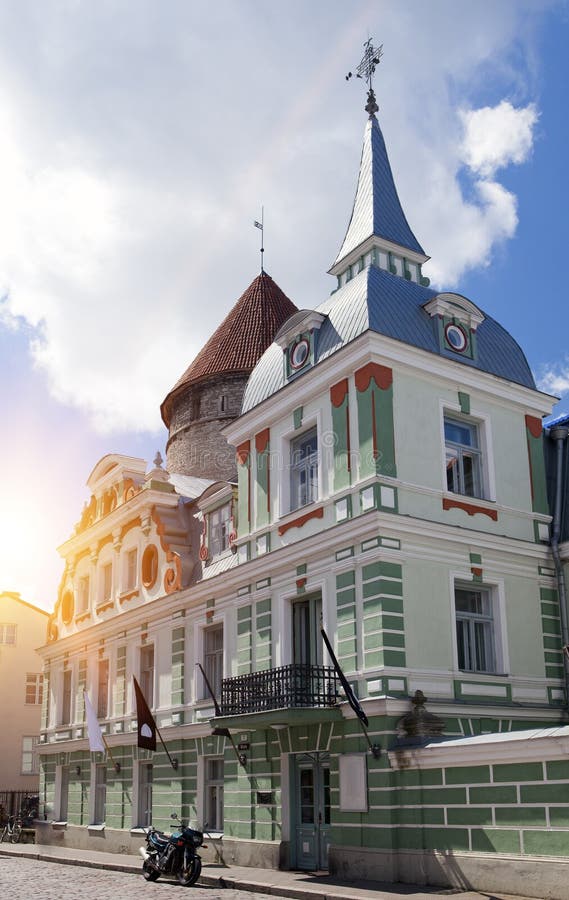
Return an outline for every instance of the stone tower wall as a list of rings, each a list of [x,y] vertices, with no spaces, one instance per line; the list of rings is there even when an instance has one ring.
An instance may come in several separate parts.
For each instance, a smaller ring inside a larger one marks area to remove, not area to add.
[[[216,376],[188,386],[172,398],[169,437],[166,447],[167,467],[170,472],[217,480],[236,480],[235,451],[219,432],[239,415],[248,375]]]

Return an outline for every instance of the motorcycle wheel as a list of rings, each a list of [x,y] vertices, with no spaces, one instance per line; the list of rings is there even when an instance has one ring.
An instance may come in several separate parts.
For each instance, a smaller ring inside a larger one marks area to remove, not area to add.
[[[185,854],[183,866],[176,871],[176,877],[179,883],[184,886],[189,886],[194,884],[198,879],[201,873],[202,865],[200,857],[196,855],[190,857]]]
[[[142,871],[143,877],[148,881],[155,881],[159,878],[160,874],[147,860],[143,861]]]

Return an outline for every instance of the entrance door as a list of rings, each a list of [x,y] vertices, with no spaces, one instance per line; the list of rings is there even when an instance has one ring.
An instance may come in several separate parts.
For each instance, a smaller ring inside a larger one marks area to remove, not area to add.
[[[298,869],[313,871],[328,869],[328,853],[330,842],[330,766],[328,753],[300,754],[295,759],[295,819],[294,826],[295,864]]]

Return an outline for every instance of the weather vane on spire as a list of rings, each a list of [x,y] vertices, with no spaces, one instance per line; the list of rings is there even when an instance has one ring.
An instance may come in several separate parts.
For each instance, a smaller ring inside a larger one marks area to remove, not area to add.
[[[261,218],[260,222],[256,220],[253,223],[256,228],[260,229],[261,233],[261,245],[260,249],[261,265],[261,273],[265,272],[263,266],[264,258],[264,207],[262,206]]]
[[[369,38],[364,44],[364,55],[356,70],[356,77],[365,80],[368,85],[368,94],[367,103],[365,108],[368,113],[370,118],[378,111],[378,107],[372,85],[372,79],[376,68],[383,54],[383,43],[377,48],[373,47],[372,39]],[[349,72],[346,76],[346,81],[353,77],[353,73]]]

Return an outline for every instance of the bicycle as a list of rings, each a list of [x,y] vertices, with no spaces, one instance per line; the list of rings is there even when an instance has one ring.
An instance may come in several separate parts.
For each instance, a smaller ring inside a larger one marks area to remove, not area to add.
[[[8,842],[17,843],[20,841],[22,830],[22,821],[20,817],[16,818],[15,816],[10,816],[4,825],[0,835],[0,842]]]

